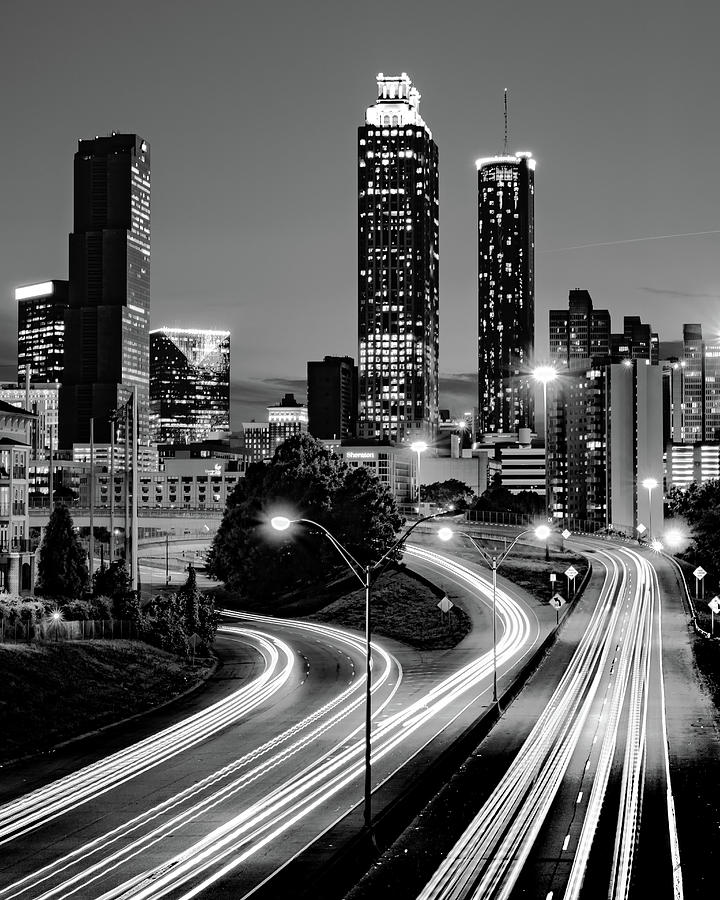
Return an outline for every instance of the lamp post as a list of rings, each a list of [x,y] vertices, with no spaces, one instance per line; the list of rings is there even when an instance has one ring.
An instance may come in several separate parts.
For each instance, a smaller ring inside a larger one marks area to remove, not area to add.
[[[409,448],[417,454],[416,479],[416,491],[418,507],[418,515],[420,511],[420,464],[421,454],[428,449],[427,443],[423,441],[414,441]]]
[[[658,481],[652,477],[643,479],[642,486],[648,490],[649,516],[649,537],[652,543],[653,538],[652,515],[652,490],[658,486]]]
[[[548,439],[547,398],[547,387],[548,383],[556,379],[558,372],[553,366],[539,366],[533,370],[533,377],[542,384],[543,390],[543,411],[544,433],[545,457],[545,501],[546,515],[549,521],[552,517],[550,485],[550,475]],[[548,558],[547,549],[546,545],[546,558]]]
[[[405,543],[414,529],[423,522],[448,514],[441,512],[417,520],[375,563],[360,564],[327,528],[313,520],[305,518],[290,519],[284,516],[274,516],[270,522],[272,528],[278,531],[286,531],[294,524],[302,523],[319,529],[336,549],[348,567],[364,588],[365,596],[365,645],[366,667],[365,702],[364,773],[364,823],[368,832],[372,834],[371,775],[371,677],[372,667],[370,590],[372,582],[372,576],[395,551]]]
[[[492,645],[493,667],[493,703],[498,703],[497,688],[497,637],[496,614],[497,570],[512,550],[520,537],[533,532],[539,540],[547,540],[551,529],[546,525],[540,525],[533,529],[528,529],[518,534],[507,548],[501,553],[491,555],[482,547],[478,544],[474,536],[470,532],[456,531],[448,527],[441,528],[438,533],[438,537],[444,541],[449,541],[455,533],[469,539],[475,548],[490,566],[492,571]]]

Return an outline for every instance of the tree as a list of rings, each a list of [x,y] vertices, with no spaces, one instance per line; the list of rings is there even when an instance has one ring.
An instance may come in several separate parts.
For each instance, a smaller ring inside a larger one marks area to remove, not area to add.
[[[362,562],[378,558],[391,546],[396,532],[402,523],[391,493],[364,467],[353,468],[341,463],[310,435],[303,434],[294,436],[279,446],[271,462],[252,464],[230,495],[223,519],[213,542],[208,561],[208,572],[247,598],[256,598],[326,581],[329,575],[344,568],[336,550],[329,541],[308,529],[298,529],[285,536],[273,532],[269,525],[269,517],[280,513],[314,520],[325,527]]]
[[[720,532],[720,480],[715,479],[701,484],[693,482],[684,490],[675,487],[669,491],[666,500],[666,507],[669,515],[685,520],[694,545],[684,555],[692,560],[701,561],[716,577],[720,572],[720,548],[717,537]]]
[[[421,500],[430,503],[445,507],[452,505],[455,509],[462,510],[467,508],[475,498],[475,494],[467,484],[454,478],[443,481],[421,486]]]
[[[122,558],[111,562],[108,566],[102,565],[93,575],[93,597],[106,596],[118,601],[131,593],[131,580],[126,563]]]
[[[39,552],[37,595],[62,599],[76,599],[86,590],[88,583],[88,572],[85,552],[80,543],[74,530],[71,516],[66,506],[60,503],[55,508],[50,517]]]

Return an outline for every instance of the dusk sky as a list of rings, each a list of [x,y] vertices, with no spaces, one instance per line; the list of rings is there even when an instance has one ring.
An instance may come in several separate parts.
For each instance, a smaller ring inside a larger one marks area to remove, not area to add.
[[[306,362],[328,354],[356,356],[356,132],[376,97],[375,74],[408,72],[422,95],[420,110],[440,148],[440,405],[459,412],[476,402],[476,157],[499,153],[503,143],[503,88],[509,91],[511,151],[531,150],[536,159],[536,358],[547,356],[547,309],[566,305],[569,288],[588,288],[597,307],[611,309],[614,330],[621,331],[623,314],[640,314],[667,342],[681,337],[683,322],[701,322],[709,336],[720,332],[720,208],[717,38],[720,33],[720,5],[715,2],[464,2],[235,2],[160,0],[139,3],[4,2],[0,62],[3,90],[2,211],[0,218],[0,377],[11,379],[16,357],[16,313],[12,290],[18,284],[67,277],[68,234],[72,227],[72,166],[78,140],[115,131],[139,133],[152,144],[151,325],[228,328],[232,331],[233,428],[248,417],[265,418],[264,407],[292,389],[304,400]]]

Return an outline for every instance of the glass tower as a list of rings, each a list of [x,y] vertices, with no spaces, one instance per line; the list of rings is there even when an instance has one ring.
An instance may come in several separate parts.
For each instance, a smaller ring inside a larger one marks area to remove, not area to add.
[[[28,368],[31,383],[47,383],[60,382],[63,378],[65,318],[68,299],[68,281],[54,280],[46,282],[18,287],[15,291],[15,298],[18,303],[18,383],[24,383]]]
[[[140,444],[147,444],[149,435],[149,317],[150,295],[150,149],[148,143],[137,135],[113,133],[109,136],[79,141],[74,163],[74,228],[70,236],[69,275],[69,306],[66,323],[65,369],[60,395],[60,443],[62,448],[89,441],[89,421],[92,416],[96,443],[110,442],[110,416],[136,389],[138,400],[138,435]]]
[[[513,432],[533,424],[530,383],[530,371],[534,342],[534,179],[535,161],[529,152],[477,160],[478,184],[478,380],[480,432]]]
[[[378,94],[376,103],[367,109],[365,124],[358,129],[358,184],[359,410],[359,430],[363,437],[386,436],[399,441],[435,437],[438,420],[439,296],[438,285],[439,250],[438,151],[431,133],[419,113],[420,94],[405,73],[397,77],[380,74],[377,78]]]
[[[163,327],[150,332],[150,400],[152,440],[157,443],[192,443],[202,441],[211,431],[227,432],[230,428],[230,331],[203,330]]]

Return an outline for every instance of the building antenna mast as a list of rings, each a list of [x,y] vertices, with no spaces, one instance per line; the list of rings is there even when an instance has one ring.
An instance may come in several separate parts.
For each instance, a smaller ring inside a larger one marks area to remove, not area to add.
[[[508,150],[508,92],[506,87],[504,90],[504,146],[503,155],[507,156]]]

